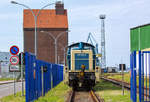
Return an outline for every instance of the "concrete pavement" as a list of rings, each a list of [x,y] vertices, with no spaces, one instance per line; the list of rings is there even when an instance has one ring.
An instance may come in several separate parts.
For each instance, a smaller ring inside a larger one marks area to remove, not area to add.
[[[0,98],[4,97],[5,96],[12,95],[14,92],[14,83],[10,83],[8,84],[4,84],[0,85]],[[17,92],[21,91],[22,87],[20,86],[22,86],[21,82],[16,82],[16,92]]]
[[[14,81],[15,80],[10,80],[8,81],[0,81],[0,85],[5,84],[13,83]]]

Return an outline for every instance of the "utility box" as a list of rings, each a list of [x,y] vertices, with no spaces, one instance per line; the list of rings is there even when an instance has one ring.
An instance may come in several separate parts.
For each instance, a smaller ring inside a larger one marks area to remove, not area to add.
[[[123,71],[126,70],[126,65],[124,64],[119,64],[119,70],[122,70],[123,68]]]

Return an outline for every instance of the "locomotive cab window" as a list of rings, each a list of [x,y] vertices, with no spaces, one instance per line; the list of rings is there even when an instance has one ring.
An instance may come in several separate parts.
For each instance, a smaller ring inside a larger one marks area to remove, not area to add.
[[[81,65],[85,65],[85,70],[89,70],[89,54],[87,53],[76,53],[75,56],[75,70],[81,70]]]

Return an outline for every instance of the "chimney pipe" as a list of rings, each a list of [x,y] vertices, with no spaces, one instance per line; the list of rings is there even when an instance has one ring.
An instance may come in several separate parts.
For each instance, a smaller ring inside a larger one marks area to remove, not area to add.
[[[65,12],[64,7],[64,3],[61,1],[57,1],[55,7],[56,11],[56,15],[64,15]]]

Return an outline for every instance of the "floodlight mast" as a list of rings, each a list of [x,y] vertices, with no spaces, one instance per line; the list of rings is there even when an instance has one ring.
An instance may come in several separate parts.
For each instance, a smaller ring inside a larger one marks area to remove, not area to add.
[[[102,14],[101,16],[100,14],[101,24],[101,51],[102,55],[101,60],[101,66],[104,70],[106,67],[106,57],[105,44],[105,20],[106,16]]]

